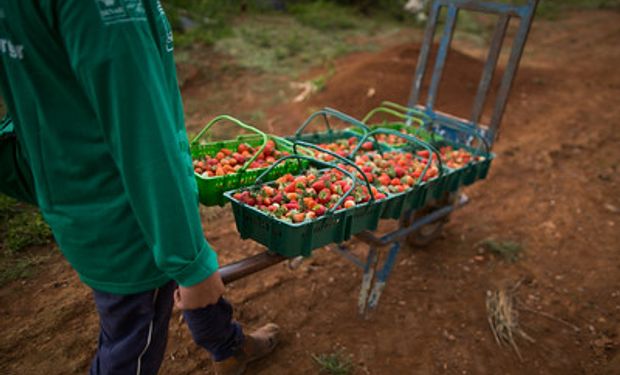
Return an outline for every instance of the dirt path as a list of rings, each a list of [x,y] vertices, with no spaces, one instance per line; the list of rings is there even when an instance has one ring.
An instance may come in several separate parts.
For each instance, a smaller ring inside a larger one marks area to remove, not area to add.
[[[228,291],[240,321],[251,327],[273,320],[284,326],[283,343],[273,356],[253,367],[260,374],[317,374],[318,368],[310,355],[342,350],[352,356],[358,374],[620,374],[620,212],[620,146],[620,72],[620,18],[617,12],[586,12],[555,22],[536,21],[503,124],[502,138],[495,149],[497,156],[488,179],[467,190],[473,202],[452,217],[443,237],[424,250],[403,250],[378,310],[370,320],[359,320],[354,312],[361,273],[337,256],[320,249],[295,272],[281,265],[235,284]],[[58,254],[46,262],[38,278],[12,284],[0,290],[0,374],[75,374],[86,372],[96,343],[97,321],[88,289],[78,283],[77,278]],[[276,107],[268,114],[269,124],[278,133],[289,134],[309,111],[326,104],[359,116],[384,99],[406,100],[417,54],[415,46],[401,46],[378,53],[352,55],[336,62],[336,72],[324,91],[306,103]],[[520,361],[510,348],[498,348],[488,327],[485,306],[485,291],[524,280],[517,294],[522,304],[532,311],[520,311],[521,326],[536,342],[532,343],[516,338],[524,360]],[[454,52],[440,92],[440,109],[464,114],[481,63],[468,55]],[[208,356],[194,346],[185,327],[175,312],[163,374],[197,374],[211,371]],[[258,244],[239,240],[229,209],[207,211],[205,220],[206,234],[225,262],[260,251]],[[487,238],[517,241],[525,246],[523,258],[512,264],[480,250],[479,242]],[[368,87],[375,88],[375,97],[367,98]]]

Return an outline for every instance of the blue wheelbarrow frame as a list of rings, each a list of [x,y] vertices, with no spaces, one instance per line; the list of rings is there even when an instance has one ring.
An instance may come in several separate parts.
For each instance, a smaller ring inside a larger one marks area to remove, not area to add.
[[[429,125],[434,132],[449,140],[460,144],[469,145],[477,138],[486,140],[486,148],[491,149],[498,137],[501,123],[511,89],[539,0],[528,0],[522,5],[517,5],[469,0],[435,0],[432,4],[414,77],[410,96],[406,106],[400,106],[413,115],[422,112],[430,120]],[[464,119],[434,109],[444,68],[453,37],[459,10],[479,12],[497,16],[496,25],[469,119]],[[334,245],[330,248],[364,271],[358,302],[358,312],[367,317],[377,306],[404,240],[420,229],[446,219],[450,213],[468,203],[467,195],[457,193],[450,196],[445,203],[420,217],[415,217],[413,212],[405,213],[401,219],[397,230],[380,236],[368,231],[359,234],[355,237],[368,245],[368,251],[364,260],[351,253],[346,244]],[[220,271],[225,282],[230,282],[254,273],[287,259],[279,255],[266,252],[222,267]],[[517,19],[519,23],[495,98],[489,124],[484,126],[480,122],[496,69],[510,20]],[[420,103],[422,86],[430,58],[430,52],[443,8],[446,9],[442,33],[433,68],[426,103]],[[383,262],[379,262],[382,248],[389,248]],[[468,132],[457,131],[467,127]]]

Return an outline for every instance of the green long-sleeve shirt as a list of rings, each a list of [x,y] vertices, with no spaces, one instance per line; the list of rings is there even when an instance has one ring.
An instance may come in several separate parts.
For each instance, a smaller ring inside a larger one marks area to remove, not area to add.
[[[158,0],[0,0],[0,84],[23,156],[31,168],[37,202],[63,253],[87,285],[102,291],[123,294],[135,293],[158,287],[172,279],[185,286],[196,284],[218,270],[216,255],[204,238],[198,212],[197,189],[193,174],[172,52],[172,32]],[[1,167],[4,171],[17,168],[15,163],[4,162]]]

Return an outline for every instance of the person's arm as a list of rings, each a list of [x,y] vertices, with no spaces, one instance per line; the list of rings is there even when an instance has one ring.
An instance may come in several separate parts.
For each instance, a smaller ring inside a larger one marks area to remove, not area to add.
[[[103,2],[91,0],[61,0],[56,2],[58,30],[65,46],[72,69],[84,91],[100,124],[103,135],[119,171],[133,211],[148,243],[152,248],[157,266],[183,287],[195,286],[212,275],[218,270],[217,256],[203,236],[198,209],[197,193],[185,129],[182,123],[182,110],[173,65],[169,67],[163,57],[166,52],[165,40],[158,38],[157,24],[148,22],[138,8],[126,17],[116,11],[126,4],[153,6],[158,2],[146,0],[139,2],[116,1],[111,9]]]
[[[8,115],[0,123],[0,193],[21,201],[37,205],[33,180],[29,164],[22,154],[18,141],[13,128],[13,123]]]

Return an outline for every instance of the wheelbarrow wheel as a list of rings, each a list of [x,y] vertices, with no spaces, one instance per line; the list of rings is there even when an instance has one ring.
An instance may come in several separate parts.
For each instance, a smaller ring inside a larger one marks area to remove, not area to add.
[[[424,226],[413,232],[406,238],[406,242],[411,246],[420,248],[428,246],[435,240],[441,236],[444,226],[449,220],[449,215],[444,217]],[[407,227],[417,220],[451,203],[455,198],[456,194],[452,195],[452,194],[446,197],[410,214],[409,216],[404,218],[403,223],[403,227]]]

